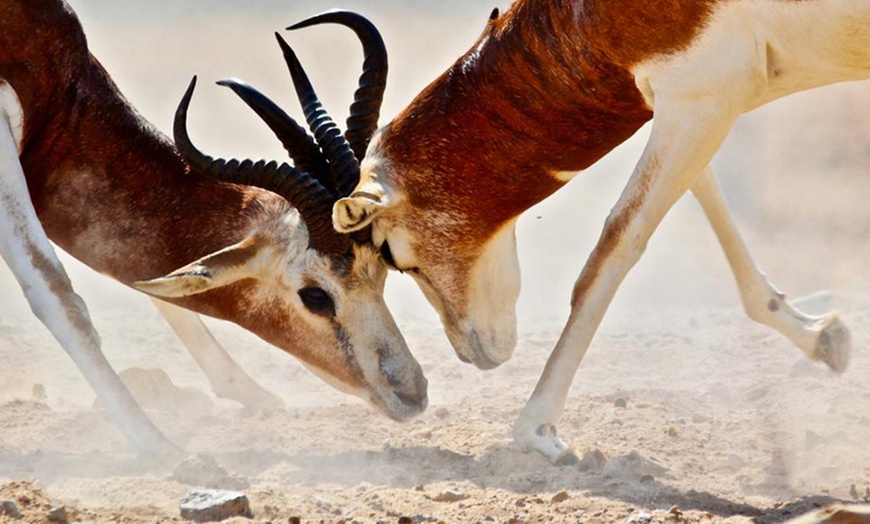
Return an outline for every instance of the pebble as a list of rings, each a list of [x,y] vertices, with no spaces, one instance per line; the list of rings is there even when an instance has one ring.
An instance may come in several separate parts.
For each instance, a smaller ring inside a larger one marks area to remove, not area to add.
[[[449,489],[443,491],[436,496],[431,499],[439,502],[455,502],[463,500],[470,498],[464,492],[457,490],[453,489]]]
[[[625,408],[627,407],[627,403],[626,399],[622,398],[617,398],[615,402],[614,403],[615,407],[621,408]]]
[[[441,408],[436,409],[434,413],[435,416],[441,419],[443,419],[449,416],[450,412],[445,408],[443,407],[439,407]]]
[[[53,508],[49,511],[47,516],[47,520],[51,522],[62,523],[68,522],[69,517],[65,506],[58,506]]]
[[[17,519],[21,518],[20,512],[17,506],[14,501],[8,500],[0,500],[0,516],[10,517],[13,519]]]
[[[625,524],[644,524],[652,522],[652,515],[647,513],[634,513],[625,520]]]
[[[553,496],[551,500],[551,503],[555,504],[563,502],[569,499],[570,497],[567,491],[560,491]]]
[[[241,492],[206,489],[189,490],[180,503],[181,518],[198,522],[218,521],[237,516],[251,518],[253,517],[247,496]]]

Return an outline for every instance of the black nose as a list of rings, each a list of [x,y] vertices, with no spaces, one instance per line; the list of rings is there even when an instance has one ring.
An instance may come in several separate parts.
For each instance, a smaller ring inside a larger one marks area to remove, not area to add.
[[[424,410],[428,402],[428,380],[420,373],[415,378],[412,384],[393,384],[396,388],[394,392],[397,398],[408,406],[419,407]]]

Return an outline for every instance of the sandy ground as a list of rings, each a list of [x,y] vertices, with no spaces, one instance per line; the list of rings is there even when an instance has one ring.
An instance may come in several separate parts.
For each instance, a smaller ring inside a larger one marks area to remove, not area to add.
[[[834,500],[851,501],[870,495],[870,176],[870,83],[832,87],[783,100],[743,118],[714,163],[749,246],[773,282],[812,312],[837,308],[853,331],[855,351],[851,368],[841,377],[806,361],[783,337],[746,319],[724,259],[696,203],[681,200],[653,238],[647,254],[622,287],[577,375],[559,430],[580,452],[598,452],[608,460],[601,471],[552,468],[542,457],[513,448],[509,428],[531,391],[567,315],[570,288],[643,144],[646,129],[519,221],[519,240],[524,289],[520,302],[520,340],[513,360],[498,369],[483,373],[457,361],[432,312],[410,280],[394,274],[388,284],[388,302],[430,381],[430,409],[408,424],[392,423],[361,402],[331,390],[287,356],[230,324],[207,320],[219,339],[255,379],[281,397],[287,408],[259,412],[214,397],[194,363],[147,300],[62,255],[76,287],[87,303],[115,369],[161,369],[176,385],[142,399],[161,428],[188,451],[213,456],[232,475],[196,483],[172,475],[174,466],[139,461],[102,411],[93,406],[93,394],[60,347],[31,314],[13,277],[0,267],[0,499],[16,499],[27,521],[43,522],[49,508],[65,504],[73,519],[102,522],[178,521],[178,501],[195,483],[244,488],[258,521],[393,522],[406,515],[416,522],[645,522],[779,522]],[[169,129],[173,108],[192,73],[206,80],[238,75],[296,109],[271,32],[335,2],[199,2],[74,0],[94,51],[140,111],[162,129]],[[391,51],[392,77],[384,110],[385,122],[469,45],[481,29],[493,2],[366,2],[347,2],[380,25]],[[192,133],[204,148],[226,155],[281,156],[269,132],[222,88],[203,86],[191,111]],[[360,62],[356,42],[340,28],[289,35],[329,107],[342,121]]]

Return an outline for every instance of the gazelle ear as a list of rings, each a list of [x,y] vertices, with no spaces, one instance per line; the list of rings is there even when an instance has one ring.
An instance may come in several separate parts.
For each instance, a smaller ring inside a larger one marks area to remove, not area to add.
[[[390,201],[384,186],[378,182],[371,181],[361,185],[348,197],[340,199],[334,204],[332,218],[334,228],[341,233],[349,233],[363,228],[370,224],[377,215],[390,206]]]
[[[268,244],[261,238],[249,237],[242,241],[208,255],[162,277],[145,281],[138,281],[133,284],[137,289],[158,297],[181,297],[196,294],[227,285],[239,280],[256,276]]]

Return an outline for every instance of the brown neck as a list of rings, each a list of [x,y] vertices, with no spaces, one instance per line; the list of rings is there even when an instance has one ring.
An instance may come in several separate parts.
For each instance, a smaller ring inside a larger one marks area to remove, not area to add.
[[[427,186],[440,186],[426,190],[426,198],[444,192],[454,198],[472,195],[476,203],[464,207],[501,220],[512,218],[552,193],[563,184],[551,175],[561,171],[577,171],[586,168],[632,134],[651,117],[628,70],[607,60],[585,37],[583,26],[578,22],[570,2],[563,0],[522,0],[486,30],[479,42],[446,73],[431,84],[383,133],[383,154],[398,172],[400,179],[420,165],[434,166],[434,173],[421,173]],[[416,180],[397,183],[418,184]]]
[[[88,53],[86,40],[75,14],[62,0],[9,0],[0,7],[0,79],[10,84],[18,95],[24,112],[24,134],[20,157],[33,204],[49,238],[83,263],[126,284],[163,275],[205,255],[242,240],[254,227],[279,218],[290,209],[283,199],[265,191],[213,181],[188,171],[171,142],[144,120],[125,99],[97,60]],[[224,318],[233,314],[232,293],[222,291],[211,297],[191,297],[184,304],[205,313]]]

